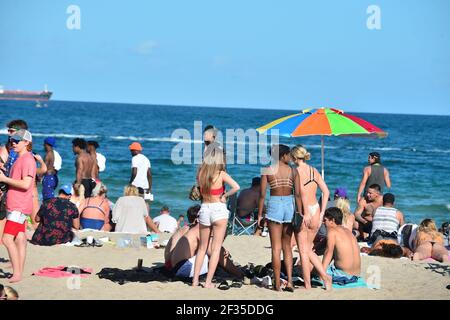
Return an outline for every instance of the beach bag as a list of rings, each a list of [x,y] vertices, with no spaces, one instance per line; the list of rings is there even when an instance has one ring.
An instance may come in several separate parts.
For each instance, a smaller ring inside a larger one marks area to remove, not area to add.
[[[193,185],[190,191],[189,195],[189,199],[193,201],[201,201],[202,197],[201,196],[200,188],[197,184]]]
[[[296,204],[295,197],[295,186],[294,189],[294,200],[293,198],[294,206],[294,212],[292,220],[292,226],[295,233],[297,233],[300,231],[302,223],[303,223],[303,215],[299,212],[297,212]]]
[[[292,226],[295,233],[297,233],[300,231],[302,223],[303,223],[303,216],[298,212],[294,212],[294,214],[292,220]]]
[[[7,215],[6,204],[6,194],[3,194],[0,198],[0,220],[1,220],[5,219]]]

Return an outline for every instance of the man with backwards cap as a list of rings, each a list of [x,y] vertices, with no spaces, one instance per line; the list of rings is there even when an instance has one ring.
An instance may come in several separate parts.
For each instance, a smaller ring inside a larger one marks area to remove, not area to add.
[[[365,196],[368,188],[372,185],[376,184],[381,187],[381,194],[385,185],[389,190],[391,187],[391,183],[388,169],[381,165],[381,155],[377,152],[371,152],[368,158],[368,162],[369,166],[366,166],[363,171],[363,176],[358,190],[357,197],[357,203],[359,203],[361,199],[361,194],[364,190],[363,198]]]
[[[17,153],[18,157],[11,168],[9,178],[0,170],[0,182],[6,183],[9,187],[6,202],[7,219],[3,233],[3,243],[7,249],[13,270],[13,275],[9,280],[10,283],[21,281],[23,276],[26,253],[27,239],[25,233],[26,218],[33,213],[33,189],[35,181],[36,171],[36,162],[31,152],[32,148],[32,137],[30,132],[22,129],[15,132],[10,138],[12,149]]]
[[[153,201],[153,197],[151,193],[152,185],[152,181],[151,164],[149,159],[144,155],[142,153],[143,148],[139,142],[133,142],[129,147],[132,157],[131,172],[130,183],[138,188],[140,194],[147,200]]]
[[[53,137],[47,137],[44,141],[44,148],[46,152],[45,156],[44,161],[47,167],[47,171],[42,180],[42,190],[43,202],[54,197],[54,192],[58,184],[58,178],[57,173],[61,168],[62,164],[62,160],[60,154],[55,150],[56,144],[56,139]]]

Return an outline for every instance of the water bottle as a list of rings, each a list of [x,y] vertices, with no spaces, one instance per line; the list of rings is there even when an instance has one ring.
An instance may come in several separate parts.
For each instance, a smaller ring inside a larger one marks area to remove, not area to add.
[[[149,249],[153,248],[153,246],[152,235],[148,234],[150,235],[147,235],[146,239],[146,243],[147,249]]]

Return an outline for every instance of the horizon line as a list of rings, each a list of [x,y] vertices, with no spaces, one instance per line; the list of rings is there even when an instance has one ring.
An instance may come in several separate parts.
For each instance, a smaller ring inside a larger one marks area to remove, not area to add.
[[[119,104],[124,105],[128,104],[152,107],[156,106],[179,107],[191,107],[206,108],[229,109],[241,109],[262,110],[285,111],[296,111],[300,112],[306,109],[320,108],[322,107],[313,106],[302,108],[296,109],[292,108],[292,109],[287,108],[287,109],[282,108],[280,109],[272,107],[255,107],[249,106],[245,107],[239,106],[225,106],[197,105],[189,105],[167,104],[154,104],[150,103],[128,102],[99,101],[93,101],[71,100],[63,100],[56,99],[47,101],[50,103],[53,101],[62,102],[94,103],[101,104]],[[331,106],[327,106],[324,108],[333,108],[341,110],[345,113],[376,114],[399,115],[424,116],[440,116],[449,117],[450,114],[437,114],[415,113],[376,112],[358,111],[347,111],[339,107]]]

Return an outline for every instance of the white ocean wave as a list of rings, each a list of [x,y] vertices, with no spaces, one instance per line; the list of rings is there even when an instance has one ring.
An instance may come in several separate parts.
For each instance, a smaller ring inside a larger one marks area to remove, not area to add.
[[[388,151],[402,151],[402,149],[401,148],[385,147],[376,147],[371,149],[374,149],[372,150]]]
[[[450,209],[450,204],[447,204],[446,206],[449,211]]]
[[[429,152],[440,153],[450,153],[450,150],[434,149],[430,150],[429,151]]]
[[[92,139],[100,137],[97,135],[84,135],[74,134],[54,133],[36,133],[32,132],[32,136],[39,137],[48,137],[50,136],[58,138],[77,138]],[[0,129],[0,135],[8,135],[7,129],[5,127],[4,129]]]
[[[187,143],[203,143],[203,141],[201,140],[184,139],[167,137],[151,138],[146,137],[126,136],[110,136],[112,137],[107,137],[114,140],[119,140],[140,141],[161,142],[169,142],[178,143],[182,142]]]

